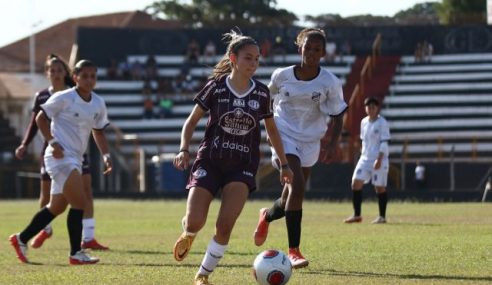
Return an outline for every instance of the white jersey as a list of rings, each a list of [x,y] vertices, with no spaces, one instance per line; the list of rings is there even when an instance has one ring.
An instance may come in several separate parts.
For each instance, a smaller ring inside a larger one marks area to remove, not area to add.
[[[375,161],[378,157],[380,152],[384,152],[384,158],[387,159],[388,157],[387,147],[380,148],[382,143],[387,143],[390,139],[390,134],[389,125],[383,116],[379,116],[375,121],[370,121],[368,116],[361,120],[360,138],[362,141],[362,149],[361,160],[370,160]]]
[[[329,116],[336,116],[342,114],[347,107],[343,98],[342,83],[336,76],[324,68],[320,68],[320,71],[317,77],[309,81],[305,81],[297,79],[294,72],[294,66],[276,69],[272,75],[269,85],[271,95],[274,100],[273,107],[275,121],[280,131],[284,134],[303,142],[312,142],[320,140],[325,134],[329,120]]]
[[[53,136],[63,148],[65,156],[70,156],[82,161],[82,157],[87,147],[88,142],[92,129],[104,129],[109,123],[107,116],[107,111],[104,100],[92,91],[90,102],[82,99],[74,88],[71,88],[66,90],[58,92],[51,96],[41,107],[45,114],[51,121],[51,132]],[[49,145],[45,153],[45,157],[51,157],[53,148]]]

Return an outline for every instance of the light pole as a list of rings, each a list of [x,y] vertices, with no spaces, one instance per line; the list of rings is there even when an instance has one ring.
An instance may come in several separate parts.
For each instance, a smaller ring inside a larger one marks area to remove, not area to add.
[[[36,50],[35,43],[35,28],[40,25],[43,21],[39,21],[34,23],[31,25],[31,32],[29,40],[29,62],[30,72],[31,78],[35,73],[36,63],[35,48]]]

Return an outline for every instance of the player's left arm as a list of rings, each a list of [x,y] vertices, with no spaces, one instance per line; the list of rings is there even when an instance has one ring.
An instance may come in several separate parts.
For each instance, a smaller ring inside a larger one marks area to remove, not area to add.
[[[381,123],[380,138],[380,144],[378,156],[374,164],[374,169],[377,169],[376,170],[380,168],[384,159],[384,158],[389,156],[389,147],[388,142],[390,139],[390,135],[388,123],[383,119],[383,123]]]
[[[107,139],[104,132],[104,129],[93,129],[92,131],[92,135],[97,146],[99,150],[103,157],[103,160],[105,165],[105,169],[103,173],[106,175],[111,173],[112,169],[112,164]]]
[[[281,139],[273,117],[269,117],[264,119],[265,124],[265,128],[271,144],[278,156],[280,161],[281,166],[280,167],[281,183],[292,183],[293,177],[293,173],[288,164],[288,160],[287,160]]]

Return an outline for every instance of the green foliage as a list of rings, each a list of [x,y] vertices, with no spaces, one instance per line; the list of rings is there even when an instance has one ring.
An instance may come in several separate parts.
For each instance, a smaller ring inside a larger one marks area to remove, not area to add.
[[[147,11],[156,16],[182,21],[187,27],[213,27],[236,26],[282,26],[291,25],[298,19],[294,14],[284,9],[275,9],[276,0],[256,0],[240,1],[218,0],[193,0],[190,4],[184,3],[189,1],[172,0],[170,1],[157,1],[146,8]]]
[[[492,238],[490,234],[492,204],[466,203],[431,203],[422,204],[393,202],[388,205],[389,223],[385,225],[373,225],[369,223],[377,212],[377,204],[369,201],[363,204],[364,221],[360,224],[345,225],[341,221],[351,213],[351,203],[305,202],[302,228],[303,232],[301,248],[303,253],[311,262],[307,268],[294,271],[290,284],[324,285],[329,284],[439,284],[490,284],[492,280]],[[29,257],[34,265],[19,264],[6,237],[26,226],[37,208],[37,201],[27,201],[0,201],[0,215],[2,219],[0,249],[0,284],[50,284],[146,285],[151,284],[174,285],[189,284],[197,270],[207,245],[213,235],[215,222],[220,204],[216,201],[212,202],[207,223],[195,240],[189,256],[181,264],[173,260],[172,253],[173,244],[181,232],[181,218],[185,211],[186,202],[182,200],[133,201],[113,200],[96,200],[95,210],[97,223],[96,236],[100,242],[110,246],[112,250],[105,252],[92,251],[93,255],[101,258],[101,262],[93,266],[68,266],[68,252],[69,244],[66,229],[66,213],[54,220],[54,235],[39,249],[29,249]],[[253,245],[252,233],[256,225],[259,208],[271,206],[272,201],[249,201],[236,224],[226,254],[210,279],[213,284],[230,284],[255,285],[250,269],[255,256],[264,249],[274,248],[286,251],[287,239],[284,220],[273,222],[270,227],[270,234],[264,246],[258,247]]]
[[[438,7],[438,13],[441,23],[446,24],[454,25],[469,24],[486,24],[486,0],[443,0],[441,4]]]

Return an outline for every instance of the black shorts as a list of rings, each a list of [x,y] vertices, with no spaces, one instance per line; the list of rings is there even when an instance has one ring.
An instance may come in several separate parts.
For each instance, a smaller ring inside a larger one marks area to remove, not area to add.
[[[44,162],[44,157],[41,157],[40,177],[41,180],[44,181],[51,181],[51,179],[49,175],[46,170]],[[82,171],[82,175],[90,174],[92,172],[91,171],[87,154],[85,152],[83,156]]]
[[[258,167],[257,165],[250,165],[242,163],[234,163],[218,160],[211,160],[206,158],[202,158],[195,161],[192,167],[186,189],[190,189],[193,187],[201,187],[206,189],[215,196],[220,189],[230,182],[244,182],[248,187],[250,193],[256,190],[256,182],[255,178]]]

